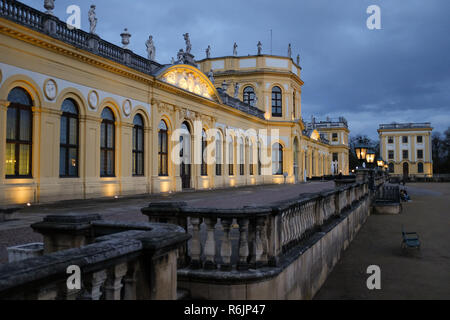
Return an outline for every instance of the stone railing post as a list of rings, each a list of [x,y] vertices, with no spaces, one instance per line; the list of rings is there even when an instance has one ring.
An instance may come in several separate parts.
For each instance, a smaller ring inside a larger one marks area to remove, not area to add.
[[[223,236],[221,246],[221,255],[222,261],[221,270],[225,271],[229,271],[232,269],[231,260],[232,250],[232,246],[230,236],[230,228],[232,223],[232,219],[227,218],[223,218],[221,219],[223,230]]]
[[[249,219],[247,218],[239,218],[241,219],[238,219],[240,238],[239,236],[239,259],[237,267],[238,270],[247,270],[249,267],[248,263],[249,251],[248,241],[247,234],[249,227]]]
[[[79,300],[100,300],[102,294],[101,288],[107,278],[107,274],[106,270],[100,270],[102,271],[95,272],[88,275],[84,275],[82,281],[83,279],[83,288],[81,296],[80,295]]]
[[[106,300],[121,300],[121,293],[123,285],[122,282],[123,277],[127,274],[127,264],[122,262],[122,264],[116,265],[109,269],[107,275],[107,279],[105,285],[105,296]]]
[[[216,242],[215,241],[215,225],[217,221],[217,218],[206,218],[205,216],[204,220],[207,230],[207,238],[205,244],[204,250],[205,256],[205,263],[204,265],[205,269],[214,269],[216,268],[215,257],[216,250],[215,246]]]
[[[97,214],[70,214],[66,215],[49,215],[41,222],[36,223],[31,226],[34,231],[43,235],[44,239],[44,254],[48,254],[54,252],[74,248],[78,248],[90,244],[93,238],[92,226],[91,222],[101,220],[101,216]]]
[[[201,248],[200,229],[201,219],[197,217],[189,219],[191,220],[192,228],[192,237],[190,245],[190,255],[191,259],[190,263],[192,268],[196,269],[201,267]]]
[[[126,300],[136,300],[137,298],[136,285],[137,279],[138,263],[135,261],[129,263],[127,269],[127,273],[123,279],[124,291],[123,299]]]

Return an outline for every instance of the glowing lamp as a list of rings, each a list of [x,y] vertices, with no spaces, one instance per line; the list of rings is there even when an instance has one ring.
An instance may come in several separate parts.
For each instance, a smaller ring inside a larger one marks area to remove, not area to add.
[[[365,160],[367,155],[368,147],[362,143],[361,143],[355,146],[355,152],[358,159],[359,160]]]
[[[384,162],[382,158],[378,158],[377,162],[377,166],[381,168],[385,167],[384,166]]]
[[[375,159],[375,152],[371,151],[368,151],[366,155],[366,161],[370,164],[374,163]]]

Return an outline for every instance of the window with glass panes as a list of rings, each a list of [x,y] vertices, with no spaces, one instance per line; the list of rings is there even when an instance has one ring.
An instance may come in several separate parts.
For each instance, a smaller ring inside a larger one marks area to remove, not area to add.
[[[141,115],[137,114],[134,118],[133,122],[132,149],[132,172],[133,176],[144,176],[144,123],[143,119]]]
[[[5,174],[6,178],[32,178],[32,140],[33,118],[32,109],[33,103],[31,98],[27,91],[19,87],[15,87],[9,94],[7,99],[10,103],[7,110],[6,146],[5,165]]]
[[[79,115],[78,108],[74,100],[70,99],[65,99],[62,104],[62,114],[60,122],[60,178],[71,178],[80,176],[79,175]]]
[[[110,108],[105,108],[102,113],[101,134],[101,146],[100,169],[100,173],[101,177],[115,177],[115,118],[113,113]]]

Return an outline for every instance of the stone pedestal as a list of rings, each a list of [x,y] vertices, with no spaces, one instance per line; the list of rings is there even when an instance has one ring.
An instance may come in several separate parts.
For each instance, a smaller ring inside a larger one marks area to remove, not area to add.
[[[68,249],[77,248],[90,244],[93,237],[93,231],[91,222],[101,220],[101,216],[97,214],[70,214],[66,215],[51,215],[44,218],[43,222],[36,223],[31,226],[35,232],[42,234],[44,238],[44,254],[47,254]]]
[[[88,39],[87,38],[88,46],[89,50],[90,50],[95,53],[98,53],[99,51],[99,45],[100,37],[96,35],[92,34],[91,33]]]

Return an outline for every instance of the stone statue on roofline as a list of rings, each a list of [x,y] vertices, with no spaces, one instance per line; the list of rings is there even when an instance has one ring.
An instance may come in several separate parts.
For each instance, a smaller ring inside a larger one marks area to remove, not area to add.
[[[297,58],[297,65],[300,65],[300,56],[298,53]]]
[[[261,55],[262,53],[262,43],[259,41],[257,45],[258,53],[258,55]]]
[[[211,56],[211,48],[209,44],[206,50],[206,57],[208,60]]]
[[[212,84],[214,85],[215,80],[214,77],[213,69],[211,69],[208,74],[208,77]]]
[[[186,43],[186,48],[185,53],[190,54],[192,47],[190,40],[189,33],[187,33],[183,35],[184,39]]]
[[[291,58],[292,56],[292,48],[290,43],[289,42],[288,49],[288,57]]]
[[[89,9],[88,15],[90,26],[90,32],[91,34],[95,34],[98,18],[97,20],[95,11],[96,7],[95,5],[91,5],[90,10]]]
[[[237,83],[235,85],[234,91],[235,89],[234,94],[234,98],[237,99],[238,99],[240,87],[240,85],[241,84]]]
[[[180,49],[177,54],[177,62],[182,63],[184,63],[184,53],[183,49]]]
[[[150,35],[149,38],[146,43],[147,51],[148,55],[148,59],[154,61],[155,61],[155,57],[156,49],[153,40],[153,36]]]
[[[235,41],[233,48],[233,56],[237,56],[237,50],[238,46],[236,42]]]

